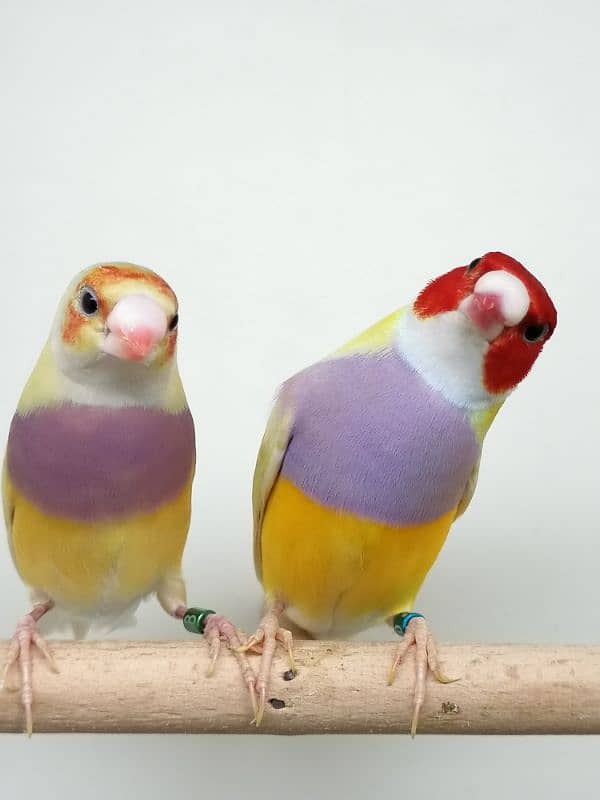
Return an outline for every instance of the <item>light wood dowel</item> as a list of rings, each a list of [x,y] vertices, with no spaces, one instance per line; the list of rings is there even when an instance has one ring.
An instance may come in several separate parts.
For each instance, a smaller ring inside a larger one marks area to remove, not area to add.
[[[255,733],[249,700],[232,653],[223,652],[213,677],[206,679],[207,647],[201,639],[188,642],[50,642],[60,673],[54,675],[36,653],[33,666],[34,732]],[[429,676],[426,699],[419,726],[419,734],[581,734],[600,733],[600,646],[440,645],[444,672],[460,681],[443,686]],[[393,687],[385,682],[396,644],[392,643],[340,642],[296,642],[298,674],[292,681],[282,679],[287,666],[283,653],[278,654],[268,695],[267,712],[258,733],[295,734],[342,733],[407,733],[411,714],[413,676],[412,655],[400,667]],[[0,692],[0,732],[22,732],[24,721],[18,692]],[[4,660],[8,643],[0,642],[0,664]]]

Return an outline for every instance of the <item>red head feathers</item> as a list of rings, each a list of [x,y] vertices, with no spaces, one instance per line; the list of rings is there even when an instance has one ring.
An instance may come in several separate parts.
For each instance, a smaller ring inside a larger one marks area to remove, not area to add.
[[[489,343],[483,359],[483,383],[488,392],[495,394],[505,393],[515,387],[527,374],[556,327],[557,317],[556,309],[543,285],[518,261],[500,252],[491,252],[465,266],[454,269],[429,283],[414,302],[413,311],[418,318],[425,319],[453,311],[460,311],[466,316],[480,336]]]

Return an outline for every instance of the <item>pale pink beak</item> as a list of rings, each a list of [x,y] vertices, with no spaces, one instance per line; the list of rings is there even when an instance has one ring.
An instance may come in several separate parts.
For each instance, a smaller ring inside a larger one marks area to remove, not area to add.
[[[519,324],[527,313],[530,303],[528,291],[522,281],[515,276],[502,270],[495,270],[485,274],[477,281],[472,294],[462,301],[459,308],[476,327],[484,338],[491,342],[507,327]]]
[[[167,330],[167,317],[164,311],[157,302],[147,295],[139,294],[125,296],[115,304],[106,321],[106,334],[102,346],[103,352],[121,359],[133,361],[145,361],[165,337]]]
[[[497,293],[491,293],[477,292],[472,295],[471,302],[466,306],[465,313],[479,329],[486,330],[499,323],[504,327],[504,316],[502,312],[502,299]]]

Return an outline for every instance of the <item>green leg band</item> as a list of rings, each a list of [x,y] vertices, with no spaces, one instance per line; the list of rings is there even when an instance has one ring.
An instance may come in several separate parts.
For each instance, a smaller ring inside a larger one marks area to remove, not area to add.
[[[216,613],[215,611],[209,609],[189,608],[185,611],[182,621],[185,629],[193,633],[202,634],[204,633],[207,617]]]

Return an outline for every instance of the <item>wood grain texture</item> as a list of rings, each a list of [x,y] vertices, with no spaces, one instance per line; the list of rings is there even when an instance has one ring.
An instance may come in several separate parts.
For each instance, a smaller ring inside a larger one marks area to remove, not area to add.
[[[250,702],[240,678],[233,654],[224,651],[213,678],[206,678],[207,648],[203,640],[188,642],[51,642],[51,646],[61,673],[52,674],[36,653],[34,664],[34,731],[41,732],[257,733],[251,721]],[[457,682],[443,686],[430,677],[418,733],[489,734],[600,734],[600,646],[442,645],[441,652],[446,674],[463,677]],[[388,642],[296,642],[298,674],[291,682],[282,679],[287,666],[282,654],[277,656],[268,698],[282,702],[268,703],[265,720],[258,732],[270,734],[367,733],[407,733],[411,711],[413,671],[411,655],[400,668],[392,688],[385,681],[396,644]],[[18,692],[0,692],[0,732],[20,732],[24,727]],[[4,659],[8,643],[0,642],[0,659]]]

